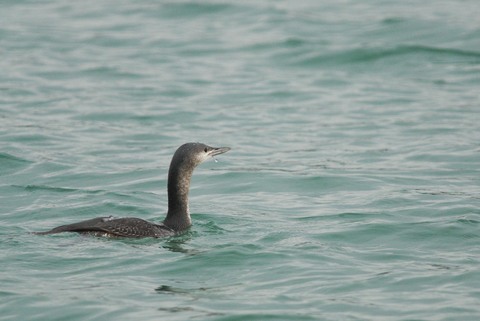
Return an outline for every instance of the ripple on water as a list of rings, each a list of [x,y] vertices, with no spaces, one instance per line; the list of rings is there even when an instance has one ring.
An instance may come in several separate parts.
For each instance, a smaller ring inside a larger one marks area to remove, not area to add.
[[[479,255],[478,104],[479,64],[477,1],[463,1],[461,6],[450,3],[417,2],[413,11],[410,2],[348,2],[322,1],[217,3],[208,1],[167,3],[102,1],[68,2],[52,0],[39,2],[3,1],[1,10],[0,109],[1,148],[0,153],[0,269],[2,317],[8,319],[201,320],[479,320]],[[166,239],[100,239],[67,233],[42,237],[28,233],[99,216],[133,216],[161,222],[167,207],[166,185],[169,161],[176,147],[189,140],[233,147],[229,153],[196,169],[190,193],[193,225],[187,233]]]

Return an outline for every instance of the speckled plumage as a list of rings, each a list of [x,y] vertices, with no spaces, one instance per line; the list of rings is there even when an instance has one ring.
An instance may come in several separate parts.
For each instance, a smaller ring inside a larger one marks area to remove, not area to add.
[[[162,224],[156,224],[137,218],[115,218],[111,217],[101,217],[66,225],[63,225],[46,232],[40,232],[36,234],[52,234],[64,232],[74,232],[98,236],[119,237],[141,238],[144,237],[162,237],[174,235],[176,231]]]

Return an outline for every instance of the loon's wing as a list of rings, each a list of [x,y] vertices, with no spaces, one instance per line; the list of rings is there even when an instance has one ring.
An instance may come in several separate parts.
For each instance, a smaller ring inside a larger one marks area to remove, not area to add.
[[[95,225],[95,231],[102,231],[116,236],[125,237],[143,238],[144,237],[160,237],[171,236],[176,233],[171,229],[162,224],[154,224],[144,220],[137,218],[119,218],[115,219],[107,220],[100,222]]]
[[[92,233],[100,235],[102,234],[121,237],[131,237],[135,238],[150,237],[162,237],[174,235],[174,231],[164,225],[154,224],[138,218],[126,218],[101,217],[57,227],[49,231],[35,233],[41,235],[65,232]]]
[[[35,232],[35,234],[41,235],[61,233],[64,232],[76,232],[85,231],[91,229],[97,225],[98,224],[107,221],[112,220],[112,217],[99,217],[92,219],[83,221],[76,223],[65,225],[59,226],[52,229],[48,231],[42,232]]]

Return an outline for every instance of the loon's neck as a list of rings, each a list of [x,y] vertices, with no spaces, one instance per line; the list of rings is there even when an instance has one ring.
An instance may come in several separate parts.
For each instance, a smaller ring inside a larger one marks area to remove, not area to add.
[[[163,223],[176,231],[181,231],[186,229],[191,226],[191,220],[189,210],[189,203],[188,199],[191,177],[195,166],[186,166],[186,164],[174,164],[173,159],[169,170],[168,181],[168,210],[166,218]]]

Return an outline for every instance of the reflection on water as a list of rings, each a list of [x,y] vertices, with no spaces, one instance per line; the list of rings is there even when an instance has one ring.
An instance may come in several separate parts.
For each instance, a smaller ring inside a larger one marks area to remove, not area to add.
[[[164,248],[172,252],[183,253],[183,254],[192,255],[196,255],[202,252],[197,249],[191,249],[187,248],[187,244],[192,238],[193,232],[187,231],[187,232],[178,236],[173,237],[169,238],[162,244],[162,248]]]

